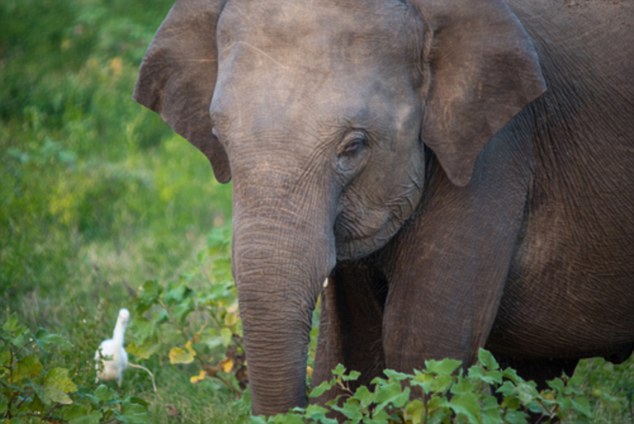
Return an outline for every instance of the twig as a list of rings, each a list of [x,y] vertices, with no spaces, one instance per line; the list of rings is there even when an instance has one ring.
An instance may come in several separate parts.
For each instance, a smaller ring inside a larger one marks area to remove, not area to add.
[[[134,368],[141,369],[147,372],[150,376],[153,388],[153,390],[156,394],[157,388],[155,382],[155,378],[152,372],[148,369],[147,368],[140,365],[129,362],[128,361],[128,366]]]

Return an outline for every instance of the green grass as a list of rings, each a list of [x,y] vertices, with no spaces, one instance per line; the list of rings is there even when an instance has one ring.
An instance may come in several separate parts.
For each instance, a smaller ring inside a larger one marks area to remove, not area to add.
[[[207,160],[184,140],[174,134],[158,117],[132,102],[131,95],[139,63],[151,37],[171,5],[171,0],[148,2],[134,0],[5,0],[0,3],[0,242],[0,323],[7,323],[12,313],[33,331],[42,328],[62,336],[57,345],[35,349],[45,368],[64,367],[79,390],[72,395],[76,405],[102,406],[102,418],[113,412],[104,400],[85,402],[95,391],[93,356],[100,341],[109,336],[119,307],[131,307],[133,320],[129,333],[131,359],[154,370],[159,392],[153,394],[148,376],[137,370],[128,370],[121,390],[110,384],[121,399],[135,395],[146,402],[150,422],[230,422],[247,420],[248,400],[240,397],[236,350],[240,350],[239,323],[235,323],[235,296],[229,281],[227,230],[231,217],[231,187],[216,183]],[[598,360],[584,361],[572,381],[591,398],[596,422],[632,422],[632,400],[634,389],[634,360],[617,366]],[[194,385],[189,378],[229,359],[236,362],[234,369],[218,374],[225,382],[210,377]],[[171,363],[169,355],[174,347],[186,350],[187,341],[197,355],[191,363]],[[118,404],[121,410],[136,405],[134,400]],[[8,377],[0,370],[0,381]]]

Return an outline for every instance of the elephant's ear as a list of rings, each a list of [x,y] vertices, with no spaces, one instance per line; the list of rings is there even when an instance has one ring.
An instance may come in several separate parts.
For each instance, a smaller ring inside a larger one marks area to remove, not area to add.
[[[221,182],[228,182],[231,177],[228,159],[225,151],[218,141],[212,134],[212,125],[209,115],[209,108],[216,82],[217,68],[216,25],[225,0],[177,0],[157,32],[143,60],[134,92],[134,99],[155,112],[179,134],[187,139],[207,156],[212,164],[216,178]]]
[[[422,125],[422,137],[425,144],[433,150],[450,180],[457,186],[464,186],[469,183],[477,157],[486,144],[509,120],[529,103],[543,93],[546,89],[537,54],[530,38],[520,22],[503,0],[411,0],[420,11],[426,27],[426,44],[423,60],[423,67],[429,80],[425,85],[426,107]]]

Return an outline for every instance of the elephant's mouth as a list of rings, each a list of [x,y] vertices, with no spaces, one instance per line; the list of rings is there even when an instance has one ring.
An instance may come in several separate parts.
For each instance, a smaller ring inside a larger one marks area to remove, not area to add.
[[[351,224],[351,221],[343,214],[339,216],[335,222],[335,241],[338,260],[353,260],[362,258],[382,248],[392,237],[398,230],[403,223],[390,213],[383,213],[382,219],[371,226],[365,225],[361,226]]]

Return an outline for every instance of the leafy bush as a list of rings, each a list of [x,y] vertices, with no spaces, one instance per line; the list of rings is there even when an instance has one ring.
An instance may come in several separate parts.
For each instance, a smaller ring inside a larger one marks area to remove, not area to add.
[[[135,341],[128,346],[128,351],[141,360],[168,351],[169,363],[186,365],[195,363],[198,371],[189,379],[193,383],[198,383],[206,377],[214,378],[239,396],[245,388],[247,383],[244,349],[242,345],[241,328],[235,291],[231,276],[228,239],[230,239],[228,227],[213,230],[208,237],[208,247],[198,254],[197,271],[182,275],[179,281],[170,283],[164,288],[155,280],[146,281],[142,286],[135,301],[134,310],[139,318],[134,321],[131,330]],[[196,291],[190,285],[199,278],[206,280],[202,288]]]
[[[100,385],[94,390],[79,388],[71,378],[71,369],[55,365],[54,354],[63,356],[73,350],[72,345],[63,336],[40,329],[34,334],[19,321],[16,315],[11,315],[5,322],[0,331],[0,418],[16,423],[27,422],[65,422],[86,424],[115,421],[125,423],[148,423],[147,402],[139,398],[130,396],[122,398],[113,390],[104,385]]]
[[[463,373],[460,361],[450,359],[426,361],[424,370],[407,374],[385,369],[385,378],[375,378],[372,382],[373,387],[360,386],[354,392],[350,387],[350,382],[355,381],[361,375],[354,371],[347,373],[342,364],[333,369],[333,378],[322,383],[311,391],[310,397],[317,398],[334,389],[342,393],[324,406],[311,405],[306,408],[296,408],[291,413],[279,415],[268,419],[260,418],[255,421],[277,423],[296,422],[337,423],[333,413],[351,423],[472,423],[528,423],[532,414],[542,422],[551,422],[565,420],[573,422],[590,422],[591,412],[589,401],[582,391],[569,384],[568,378],[549,381],[549,389],[539,392],[534,382],[524,381],[512,368],[501,369],[492,354],[485,350],[480,350],[477,363]]]

